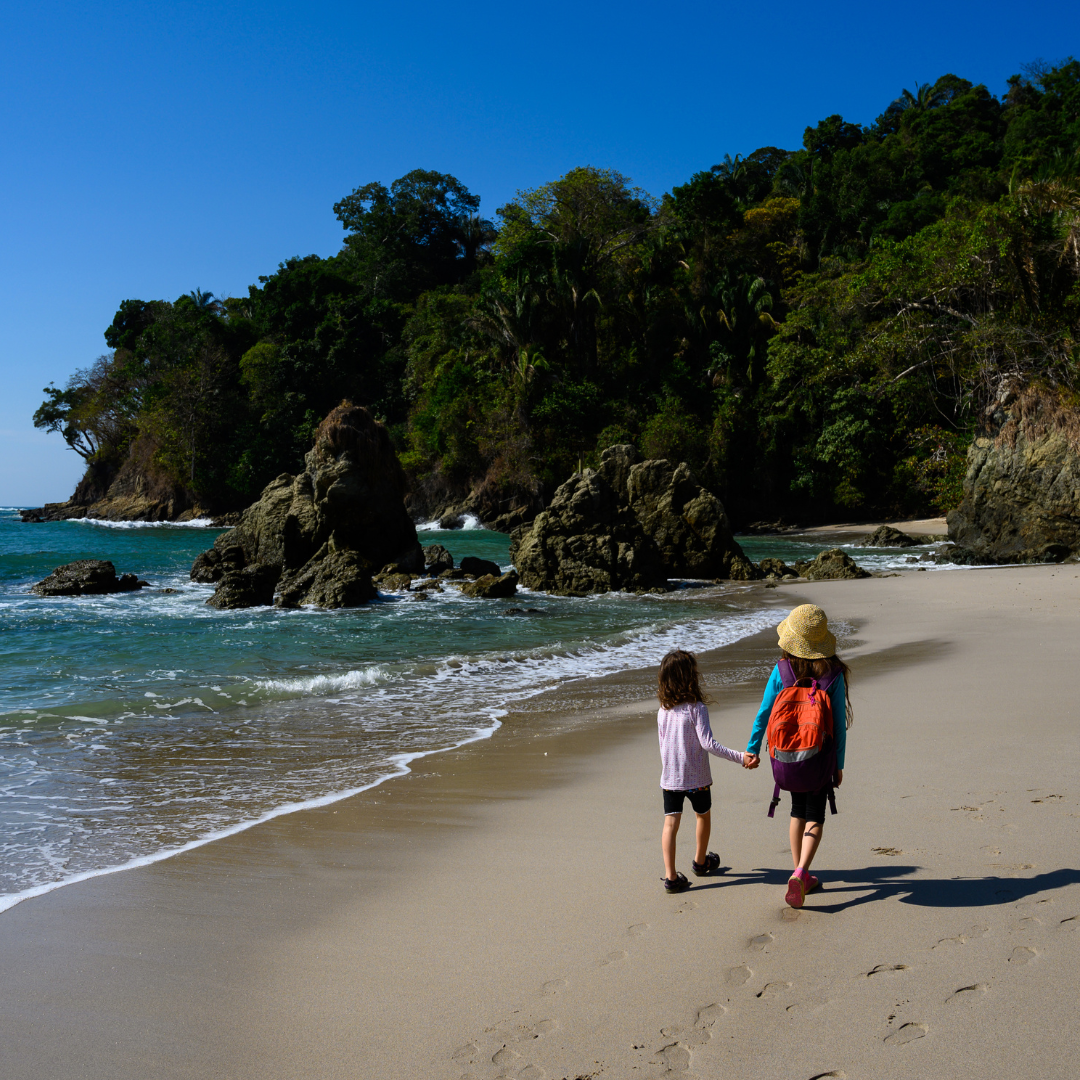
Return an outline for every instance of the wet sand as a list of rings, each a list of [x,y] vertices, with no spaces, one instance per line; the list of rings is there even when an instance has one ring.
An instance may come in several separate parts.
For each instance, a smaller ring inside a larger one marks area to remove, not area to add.
[[[0,1075],[9,1078],[365,1078],[790,1077],[1062,1077],[1074,1075],[1074,974],[1080,953],[1079,744],[1070,684],[1080,620],[1080,568],[1042,566],[934,573],[763,590],[763,599],[784,607],[810,599],[849,624],[855,712],[844,782],[815,867],[825,887],[798,913],[782,904],[790,862],[784,817],[764,817],[772,787],[767,767],[752,772],[715,760],[713,844],[728,871],[674,897],[661,888],[659,767],[648,673],[574,687],[545,703],[553,716],[512,715],[493,740],[418,762],[413,774],[331,807],[284,817],[162,863],[61,889],[0,914]],[[776,641],[771,632],[707,657],[714,731],[728,745],[743,746]],[[680,834],[679,866],[689,871],[691,819]]]

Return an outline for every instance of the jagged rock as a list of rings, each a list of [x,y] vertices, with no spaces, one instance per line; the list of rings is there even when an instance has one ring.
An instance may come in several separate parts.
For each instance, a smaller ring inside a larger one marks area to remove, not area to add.
[[[511,571],[498,577],[488,574],[480,577],[475,581],[464,584],[461,589],[463,594],[473,598],[494,599],[502,599],[513,595],[517,592],[518,576],[515,572]]]
[[[446,531],[453,531],[462,529],[465,523],[465,519],[463,514],[459,512],[451,512],[441,517],[438,522],[440,529]]]
[[[49,597],[65,597],[109,594],[134,591],[150,584],[133,574],[127,573],[118,577],[112,561],[83,559],[75,561],[57,568],[46,578],[32,586],[30,591],[38,596]]]
[[[210,606],[221,609],[231,609],[270,605],[273,601],[275,587],[279,576],[278,568],[267,565],[255,565],[239,570],[230,570],[222,576],[213,595],[205,602]]]
[[[205,581],[230,548],[240,548],[243,563],[232,557],[230,567],[219,579],[219,590],[236,573],[255,567],[266,571],[257,579],[280,581],[287,606],[309,603],[330,607],[351,606],[375,595],[360,578],[390,564],[401,574],[423,573],[424,556],[403,501],[405,478],[384,426],[374,420],[366,410],[344,401],[328,415],[317,430],[314,447],[305,457],[305,470],[295,477],[283,473],[264,489],[258,501],[242,513],[239,525],[218,537],[213,547],[221,553],[217,563],[208,552],[198,558],[192,572]],[[238,606],[241,597],[265,597],[265,589],[241,588],[239,579],[228,586],[228,606]],[[337,585],[330,584],[334,574],[341,575]]]
[[[961,505],[947,515],[949,537],[954,543],[996,563],[1029,562],[1057,562],[1080,547],[1080,415],[1052,393],[1029,387],[1019,392],[1014,388],[1005,388],[998,402],[987,410],[984,433],[975,439],[969,450]]]
[[[881,525],[862,542],[862,546],[896,548],[916,546],[921,542],[904,533],[887,525]]]
[[[640,591],[665,587],[667,575],[658,548],[645,534],[637,518],[600,472],[589,469],[574,475],[557,489],[550,505],[529,525],[513,532],[510,557],[526,587],[568,596],[619,590]]]
[[[947,564],[971,566],[986,565],[997,565],[997,560],[991,556],[985,554],[981,554],[961,545],[948,545],[933,553],[926,553],[921,561],[931,561],[941,564]],[[1065,554],[1069,554],[1066,548]]]
[[[794,566],[800,575],[810,580],[830,580],[870,578],[871,574],[857,565],[845,552],[838,548],[820,552],[812,562],[798,561]]]
[[[463,580],[469,577],[466,571],[459,567],[446,570],[438,574],[439,580]]]
[[[406,573],[386,572],[375,576],[372,580],[383,592],[401,592],[410,591],[412,576]]]
[[[454,560],[452,555],[444,546],[436,544],[423,548],[425,572],[432,575],[437,575],[444,570],[452,569],[454,565]]]
[[[353,551],[337,549],[333,538],[299,570],[285,576],[279,581],[275,603],[279,607],[295,608],[305,604],[329,608],[355,607],[363,605],[376,597],[377,593],[367,563]]]
[[[785,577],[791,577],[798,576],[795,571],[781,560],[776,558],[764,558],[758,563],[758,568],[762,575],[767,579],[782,579]]]
[[[232,545],[224,549],[212,548],[197,556],[190,573],[191,580],[201,583],[216,583],[229,571],[242,570],[246,562],[243,550],[239,545]]]
[[[598,469],[577,474],[560,487],[551,503],[530,526],[512,533],[511,557],[527,587],[576,595],[611,590],[664,588],[668,577],[751,580],[761,576],[734,539],[721,502],[699,484],[686,464],[673,465],[662,459],[639,461],[633,446],[622,444],[604,450]]]
[[[515,528],[528,523],[535,519],[538,510],[531,506],[522,506],[512,510],[498,515],[488,520],[482,520],[482,524],[489,530],[510,534]]]
[[[501,567],[492,561],[470,556],[466,556],[460,560],[460,568],[465,574],[477,578],[489,575],[497,577],[502,574]]]

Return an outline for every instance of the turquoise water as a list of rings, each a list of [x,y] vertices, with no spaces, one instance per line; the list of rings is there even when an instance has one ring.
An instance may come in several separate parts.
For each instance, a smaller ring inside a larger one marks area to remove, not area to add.
[[[713,649],[775,624],[778,615],[745,586],[640,597],[617,595],[575,599],[523,592],[510,601],[469,600],[451,587],[426,602],[390,595],[364,608],[341,611],[255,609],[223,612],[205,606],[212,587],[189,582],[190,564],[218,533],[205,527],[73,522],[23,524],[13,510],[0,510],[0,906],[82,877],[152,860],[294,808],[338,799],[405,771],[411,758],[490,736],[508,709],[567,681],[655,665],[669,648]],[[79,558],[105,558],[153,583],[138,593],[86,598],[37,598],[27,590],[57,566]],[[508,566],[508,537],[479,529],[421,532],[422,543],[443,543],[458,558],[474,554]],[[511,607],[537,609],[530,615],[508,615]]]

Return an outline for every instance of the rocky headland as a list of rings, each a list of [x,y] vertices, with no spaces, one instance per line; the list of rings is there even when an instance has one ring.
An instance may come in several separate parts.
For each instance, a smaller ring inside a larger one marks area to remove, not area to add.
[[[946,560],[967,563],[1034,563],[1059,562],[1080,551],[1080,421],[1076,412],[1048,390],[1005,388],[996,403],[986,411],[984,432],[975,439],[969,450],[961,505],[947,515],[949,537],[957,546],[943,553]]]

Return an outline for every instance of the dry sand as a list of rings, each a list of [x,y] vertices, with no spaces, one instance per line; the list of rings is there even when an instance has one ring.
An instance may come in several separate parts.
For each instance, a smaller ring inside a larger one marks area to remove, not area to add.
[[[925,573],[761,591],[763,600],[787,606],[810,599],[849,624],[855,710],[839,816],[828,819],[816,867],[825,887],[798,913],[782,903],[790,862],[784,817],[768,821],[769,774],[715,761],[713,844],[728,870],[675,897],[661,889],[659,769],[652,702],[581,714],[560,733],[535,737],[536,717],[512,717],[492,741],[422,761],[414,774],[327,809],[291,815],[160,864],[61,889],[0,914],[0,1074],[7,1080],[192,1078],[250,1080],[357,1078],[712,1078],[1074,1077],[1078,1043],[1073,992],[1080,949],[1080,865],[1077,728],[1072,683],[1080,620],[1080,566]],[[743,746],[776,639],[768,634],[710,656],[714,730],[727,745]],[[595,687],[579,704],[626,697],[626,679]],[[689,871],[691,815],[680,837],[679,865]]]

